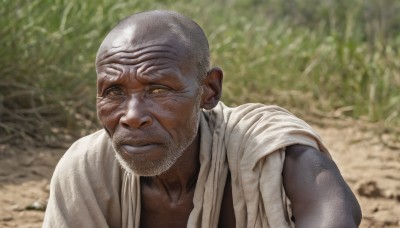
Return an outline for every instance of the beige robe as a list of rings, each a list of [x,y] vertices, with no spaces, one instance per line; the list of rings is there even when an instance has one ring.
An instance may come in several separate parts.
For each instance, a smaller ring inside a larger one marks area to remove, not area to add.
[[[201,122],[200,170],[193,199],[194,207],[190,215],[187,227],[217,227],[228,169],[231,173],[233,201],[236,221],[236,227],[295,227],[291,220],[291,206],[283,187],[281,176],[285,154],[285,147],[295,144],[308,145],[328,154],[317,133],[307,124],[280,107],[257,104],[248,104],[233,108],[229,108],[220,103],[212,111],[203,111]],[[57,165],[51,182],[50,197],[46,211],[43,227],[97,227],[139,227],[140,211],[140,184],[139,177],[123,171],[115,159],[110,140],[105,131],[101,130],[74,143]]]

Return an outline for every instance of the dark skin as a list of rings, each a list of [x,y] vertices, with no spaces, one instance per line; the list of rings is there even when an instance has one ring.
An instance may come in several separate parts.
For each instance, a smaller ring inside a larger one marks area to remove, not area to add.
[[[283,170],[283,182],[286,193],[292,203],[294,216],[296,227],[358,227],[361,221],[361,212],[360,207],[353,193],[345,182],[333,160],[319,151],[309,146],[297,145],[287,147]]]
[[[210,110],[216,106],[221,96],[223,75],[221,69],[213,68],[199,81],[199,72],[193,60],[196,56],[192,52],[201,53],[202,45],[183,38],[187,33],[201,28],[193,28],[187,18],[160,11],[155,11],[129,18],[115,28],[107,37],[100,48],[97,58],[98,90],[97,106],[99,119],[115,144],[114,146],[122,161],[131,162],[140,161],[132,168],[137,173],[143,173],[141,180],[141,198],[142,206],[140,227],[186,227],[189,215],[193,207],[193,196],[200,167],[199,160],[199,143],[202,136],[193,128],[198,128],[198,117],[202,109]],[[340,174],[333,161],[315,149],[306,146],[294,145],[287,148],[283,172],[283,181],[286,192],[293,205],[293,211],[297,227],[356,227],[360,222],[361,213],[357,201]],[[229,173],[225,187],[219,223],[219,227],[235,227],[231,182]],[[164,161],[167,153],[175,153],[179,155],[172,165]],[[152,164],[166,164],[167,170],[160,173],[152,168]],[[170,27],[179,24],[172,33]]]

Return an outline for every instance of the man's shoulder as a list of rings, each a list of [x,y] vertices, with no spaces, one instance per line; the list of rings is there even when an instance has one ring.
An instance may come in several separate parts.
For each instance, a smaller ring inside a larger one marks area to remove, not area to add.
[[[233,107],[233,109],[241,109],[245,108],[252,109],[258,109],[260,108],[268,110],[273,112],[274,111],[279,111],[290,112],[284,108],[277,105],[271,104],[253,103],[246,103]]]
[[[64,223],[69,227],[98,227],[98,225],[86,225],[89,224],[98,224],[104,222],[104,219],[111,219],[118,224],[120,211],[119,197],[119,193],[121,182],[121,170],[119,165],[114,157],[114,153],[108,136],[104,130],[101,130],[79,139],[74,143],[71,146],[58,163],[52,177],[50,188],[50,196],[44,224],[47,226],[56,227]],[[77,215],[82,219],[75,219]],[[69,218],[64,221],[63,218]]]
[[[240,119],[243,118],[254,116],[266,116],[281,115],[288,116],[292,118],[296,118],[293,114],[286,109],[282,107],[275,105],[269,105],[258,103],[247,103],[235,106],[230,107],[225,105],[223,102],[219,102],[219,104],[211,111],[215,113],[220,113],[224,115],[225,117],[229,117],[234,116]]]
[[[88,135],[83,137],[74,142],[62,157],[57,166],[60,166],[64,168],[69,168],[74,169],[81,166],[83,164],[87,163],[88,165],[93,164],[99,165],[110,159],[114,161],[114,156],[112,146],[109,138],[105,130],[100,130]]]
[[[221,101],[213,112],[214,118],[208,118],[215,121],[214,129],[218,129],[223,131],[225,141],[230,149],[238,141],[250,148],[262,146],[271,149],[271,151],[277,150],[291,145],[298,144],[310,146],[323,151],[327,151],[318,133],[308,124],[285,109],[275,105],[267,105],[256,103],[248,103],[233,108],[225,106]]]
[[[103,129],[95,132],[91,134],[85,136],[79,139],[73,143],[66,153],[67,154],[75,154],[79,156],[87,154],[95,153],[99,153],[107,151],[107,149],[111,149],[111,142],[105,130]]]
[[[235,127],[239,126],[241,129],[246,126],[249,127],[254,127],[260,123],[269,125],[266,129],[270,129],[272,127],[282,126],[282,123],[286,122],[289,123],[299,123],[303,127],[310,128],[310,126],[305,122],[297,117],[286,109],[276,105],[267,105],[259,103],[248,103],[240,105],[233,107],[227,107],[224,103],[220,102],[216,107],[206,114],[209,120],[214,121],[217,126],[221,125],[225,125],[229,128],[230,127]]]

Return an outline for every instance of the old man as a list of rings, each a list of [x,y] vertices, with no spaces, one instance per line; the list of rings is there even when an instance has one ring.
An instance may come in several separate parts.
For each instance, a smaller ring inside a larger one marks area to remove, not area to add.
[[[221,69],[210,67],[208,42],[201,28],[193,21],[175,12],[163,11],[151,11],[133,15],[124,19],[112,29],[99,48],[96,60],[97,82],[97,112],[104,129],[83,138],[74,143],[57,165],[51,183],[50,196],[43,227],[220,227],[356,227],[360,224],[361,212],[358,203],[317,134],[311,127],[282,108],[257,104],[247,104],[234,108],[229,108],[220,102],[223,74]]]

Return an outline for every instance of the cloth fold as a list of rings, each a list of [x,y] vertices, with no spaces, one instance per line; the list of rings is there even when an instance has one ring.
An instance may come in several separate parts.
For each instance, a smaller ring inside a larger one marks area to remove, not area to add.
[[[236,227],[293,227],[290,201],[286,196],[282,181],[282,172],[286,147],[295,144],[307,145],[329,154],[317,133],[307,124],[279,106],[267,106],[260,104],[248,104],[233,108],[226,107],[221,101],[213,110],[203,112],[200,123],[200,169],[193,200],[194,207],[190,214],[187,227],[217,227],[228,172],[230,170]],[[52,179],[49,203],[44,222],[42,227],[140,227],[140,178],[124,171],[118,166],[110,141],[104,129],[80,140],[73,145],[59,162]]]

